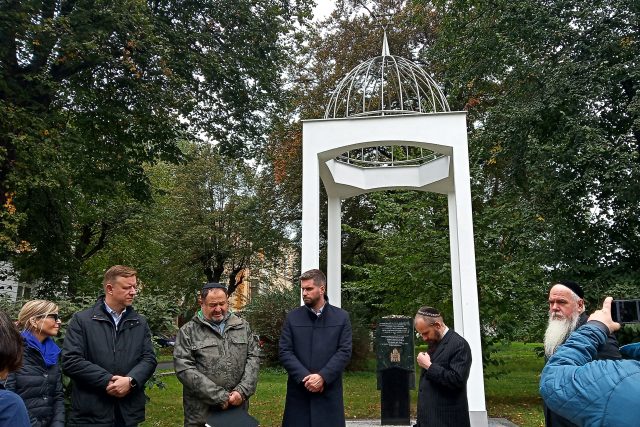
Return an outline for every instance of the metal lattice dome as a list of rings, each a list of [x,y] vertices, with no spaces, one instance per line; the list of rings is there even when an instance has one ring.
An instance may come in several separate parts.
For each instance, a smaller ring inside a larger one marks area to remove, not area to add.
[[[446,112],[451,111],[446,98],[436,82],[417,64],[404,58],[389,54],[386,31],[383,40],[382,54],[366,61],[355,67],[341,80],[332,94],[325,111],[325,119],[337,118],[413,114]],[[337,161],[361,167],[418,166],[436,159],[442,155],[419,147],[411,146],[388,145],[347,151],[337,157]]]
[[[413,62],[401,57],[390,55],[385,32],[383,42],[382,54],[360,64],[350,71],[340,82],[335,89],[325,110],[325,119],[332,118],[363,116],[378,116],[423,113],[446,112],[450,110],[446,98],[437,84],[422,68]]]

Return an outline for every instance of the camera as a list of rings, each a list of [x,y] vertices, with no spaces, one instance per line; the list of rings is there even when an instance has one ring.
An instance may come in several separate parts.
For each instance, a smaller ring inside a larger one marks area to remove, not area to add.
[[[621,324],[640,323],[640,299],[631,299],[627,300],[613,300],[611,307],[611,314],[612,320]]]

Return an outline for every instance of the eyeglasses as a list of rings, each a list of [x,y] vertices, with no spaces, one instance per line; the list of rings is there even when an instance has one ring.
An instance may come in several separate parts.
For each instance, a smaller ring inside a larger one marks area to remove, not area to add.
[[[56,322],[61,321],[61,317],[56,313],[49,313],[51,314],[38,316],[38,317],[43,318],[50,318],[54,320]]]

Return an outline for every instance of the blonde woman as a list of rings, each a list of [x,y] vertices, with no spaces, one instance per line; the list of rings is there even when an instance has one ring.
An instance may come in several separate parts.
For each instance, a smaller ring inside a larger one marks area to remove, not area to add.
[[[64,427],[65,418],[64,411],[64,399],[61,378],[61,371],[58,361],[60,350],[52,338],[58,334],[61,322],[58,312],[58,306],[53,302],[42,300],[35,300],[26,302],[19,313],[17,323],[24,341],[23,365],[20,370],[10,373],[7,379],[6,388],[20,395],[24,401],[28,411],[32,427]]]

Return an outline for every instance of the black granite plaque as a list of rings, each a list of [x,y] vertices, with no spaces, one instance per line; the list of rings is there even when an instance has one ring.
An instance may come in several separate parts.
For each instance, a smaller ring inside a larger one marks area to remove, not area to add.
[[[410,421],[410,399],[409,390],[415,388],[414,359],[414,343],[413,322],[412,318],[401,316],[389,316],[381,319],[376,329],[376,347],[378,388],[381,392],[381,425],[408,425]]]
[[[378,373],[384,369],[394,367],[400,367],[412,371],[414,370],[414,346],[413,319],[406,317],[397,317],[386,317],[381,319],[376,329],[376,345],[377,367]]]

